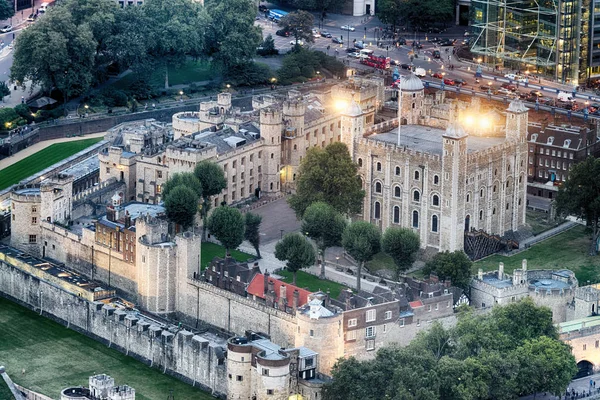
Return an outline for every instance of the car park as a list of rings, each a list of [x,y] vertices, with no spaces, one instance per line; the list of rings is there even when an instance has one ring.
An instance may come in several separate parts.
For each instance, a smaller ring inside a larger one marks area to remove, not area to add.
[[[338,44],[343,44],[343,40],[342,39],[337,37],[337,36],[333,37],[332,38],[332,42]]]
[[[329,38],[333,38],[332,37],[331,33],[330,33],[326,31],[321,31],[320,34],[321,37]]]
[[[0,32],[5,33],[11,32],[13,28],[12,27],[11,25],[6,25],[1,28],[0,27]]]
[[[340,29],[343,30],[347,31],[351,31],[354,32],[355,30],[356,29],[352,26],[348,25],[342,25]]]

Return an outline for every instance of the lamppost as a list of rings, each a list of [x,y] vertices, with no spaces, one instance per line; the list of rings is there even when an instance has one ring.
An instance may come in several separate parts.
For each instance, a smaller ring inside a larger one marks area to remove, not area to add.
[[[227,91],[229,92],[231,87],[231,85],[230,84],[226,84]]]
[[[182,90],[179,92],[180,96],[180,102],[183,102],[183,96],[184,92]]]
[[[85,104],[84,106],[85,110],[85,116],[87,119],[88,113],[89,105]]]
[[[488,96],[490,100],[491,98],[491,97],[492,91],[491,93],[492,82],[490,81],[488,81]]]

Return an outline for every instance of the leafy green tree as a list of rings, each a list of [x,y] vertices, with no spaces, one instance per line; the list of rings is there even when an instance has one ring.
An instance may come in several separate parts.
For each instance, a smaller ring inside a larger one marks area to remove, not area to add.
[[[290,196],[288,202],[298,218],[302,218],[304,212],[309,205],[317,201],[322,201],[331,205],[341,214],[355,214],[360,212],[365,194],[361,187],[361,183],[357,173],[358,167],[352,160],[345,144],[339,142],[328,145],[325,149],[314,147],[308,150],[306,157],[302,160],[298,172],[297,187],[296,194]]]
[[[392,25],[395,31],[395,28],[400,22],[403,16],[401,9],[399,0],[379,0],[376,10],[376,14],[380,21],[386,24]]]
[[[252,244],[256,252],[258,259],[262,258],[260,254],[260,234],[259,232],[262,219],[260,215],[247,212],[245,215],[245,239]]]
[[[203,199],[201,211],[201,215],[203,219],[203,239],[206,240],[206,234],[207,218],[211,205],[211,197],[215,196],[221,193],[221,191],[227,187],[227,183],[222,167],[211,161],[206,160],[197,164],[193,172],[200,182],[202,187],[202,199]]]
[[[199,199],[197,194],[190,188],[183,186],[177,186],[169,192],[169,195],[165,197],[164,204],[167,217],[173,222],[181,226],[185,229],[189,228],[193,224],[195,216],[197,212],[197,207]]]
[[[207,31],[207,55],[223,67],[225,71],[232,67],[251,62],[261,41],[262,37],[260,28],[255,26],[256,6],[253,0],[207,0],[205,7],[210,15],[211,21]]]
[[[501,352],[499,351],[484,351],[477,357],[484,367],[482,375],[487,382],[493,382],[493,384],[488,384],[488,394],[487,398],[498,400],[512,400],[519,397],[519,388],[517,380],[520,366],[518,358],[514,351]]]
[[[331,205],[323,202],[315,202],[306,209],[303,216],[302,227],[302,232],[304,232],[316,242],[318,248],[322,255],[321,264],[321,278],[325,278],[325,253],[327,248],[341,245],[342,234],[346,226],[346,221],[343,216],[336,211]]]
[[[205,35],[206,29],[209,25],[209,18],[204,8],[198,2],[191,0],[146,0],[142,9],[151,24],[151,36],[146,38],[146,51],[154,65],[162,67],[165,73],[165,88],[169,87],[168,79],[170,67],[176,67],[181,65],[190,57],[197,58],[204,55],[205,45]]]
[[[275,251],[275,256],[278,260],[287,261],[285,268],[293,274],[293,284],[296,285],[296,275],[297,271],[310,266],[314,264],[316,258],[313,246],[309,243],[305,237],[298,233],[291,233],[293,234],[288,234],[280,241],[276,244]]]
[[[302,10],[289,13],[280,20],[280,25],[285,31],[290,32],[291,36],[294,37],[297,46],[299,39],[309,43],[314,42],[314,39],[312,35],[312,31],[314,24],[314,18],[312,14]]]
[[[142,7],[124,7],[121,11],[115,14],[115,20],[112,34],[105,41],[105,56],[111,60],[119,66],[122,71],[130,68],[137,78],[131,85],[130,90],[137,94],[140,88],[146,86],[148,80],[154,70],[155,62],[147,51],[149,41],[153,34],[153,24],[150,17],[146,14]],[[147,98],[149,96],[137,95],[136,98]],[[131,87],[136,86],[136,89]]]
[[[193,190],[200,199],[202,195],[202,186],[200,182],[196,176],[192,173],[174,173],[166,183],[162,185],[161,192],[163,198],[166,198],[170,192],[170,191],[179,186],[184,186]]]
[[[14,16],[15,11],[14,10],[14,6],[12,1],[6,0],[0,0],[0,20],[6,20]]]
[[[219,240],[226,250],[226,255],[229,256],[229,252],[231,249],[235,249],[244,241],[245,223],[244,217],[238,209],[226,206],[222,206],[215,209],[208,220],[208,228],[213,235]]]
[[[566,182],[560,187],[556,200],[557,214],[564,216],[573,215],[586,221],[588,227],[590,227],[592,232],[592,239],[590,249],[590,255],[597,255],[598,245],[598,239],[600,235],[599,223],[600,221],[600,159],[589,156],[587,159],[574,165],[570,171]]]
[[[275,42],[271,34],[269,34],[263,41],[260,46],[258,52],[258,54],[263,56],[274,55],[279,53],[275,46]]]
[[[287,0],[284,2],[293,8],[307,10],[314,10],[323,12],[327,11],[331,12],[340,10],[343,5],[345,4],[345,0]]]
[[[8,86],[5,81],[0,81],[0,97],[2,101],[4,101],[4,97],[9,96],[11,92]]]
[[[389,4],[384,4],[384,10],[397,11],[397,14],[405,18],[409,21],[413,28],[418,28],[423,29],[431,26],[438,22],[444,22],[448,21],[453,17],[454,9],[454,3],[450,0],[396,0],[396,8],[390,10]]]
[[[450,279],[453,285],[466,290],[468,289],[471,281],[471,274],[472,262],[463,251],[450,252],[446,251],[444,252],[438,253],[428,262],[426,264],[423,271],[426,275],[433,273],[437,275],[441,279]]]
[[[382,250],[394,260],[395,267],[395,279],[398,280],[401,273],[409,269],[415,260],[416,254],[420,247],[420,239],[417,233],[408,228],[390,227],[384,233],[382,239]]]
[[[374,255],[380,251],[381,243],[381,234],[377,227],[365,221],[355,221],[346,227],[342,237],[342,245],[346,251],[358,262],[357,277],[357,290],[361,290],[361,280],[364,264],[372,259]]]
[[[493,308],[492,315],[495,322],[497,331],[506,334],[514,343],[518,343],[541,336],[546,336],[554,339],[558,339],[558,332],[556,327],[552,321],[552,311],[547,307],[541,307],[537,306],[529,296],[517,302],[510,304],[504,307]]]
[[[549,392],[555,396],[559,396],[563,394],[577,372],[577,368],[574,356],[571,352],[570,346],[558,340],[543,336],[527,340],[515,351],[519,355],[520,365],[519,375],[518,379],[525,394],[535,394],[539,392]]]

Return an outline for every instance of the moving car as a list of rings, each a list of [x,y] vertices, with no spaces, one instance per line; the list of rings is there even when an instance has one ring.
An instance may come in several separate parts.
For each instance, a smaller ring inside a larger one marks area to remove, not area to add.
[[[416,76],[421,78],[426,76],[426,70],[423,68],[417,67],[414,72],[414,73]]]
[[[432,52],[433,58],[437,59],[440,59],[441,55],[440,51],[439,50],[435,50]]]
[[[34,22],[37,16],[35,16],[37,15],[33,13],[28,16],[27,21],[32,22]]]
[[[494,88],[488,85],[482,85],[478,87],[480,88],[479,89],[484,92],[488,92],[490,90],[495,90]]]
[[[403,69],[408,69],[406,70],[410,69],[410,65],[408,64],[402,64],[399,66]]]
[[[506,88],[502,87],[496,91],[497,94],[506,95],[510,95],[514,92]]]
[[[336,36],[334,37],[332,37],[332,42],[338,44],[343,44],[343,40],[340,38]]]
[[[451,39],[446,39],[440,42],[439,43],[440,46],[454,46],[455,42],[455,40]]]
[[[449,78],[445,78],[443,81],[443,82],[445,85],[449,85],[451,86],[455,85],[455,81],[454,80]]]
[[[314,38],[318,38],[322,36],[321,35],[319,31],[317,30],[313,30],[312,35]]]
[[[340,29],[343,30],[350,31],[354,32],[355,30],[356,29],[352,26],[348,25],[342,25]]]
[[[356,52],[356,49],[354,48],[349,48],[351,47],[345,49],[347,50],[344,50],[348,53],[352,53]]]
[[[329,32],[325,31],[321,31],[320,34],[321,37],[330,38],[332,38],[332,36]]]
[[[521,75],[513,74],[505,74],[504,77],[508,79],[516,81],[522,83],[527,83],[528,81],[527,77]]]
[[[0,32],[2,33],[6,33],[11,32],[13,28],[12,27],[11,25],[6,25],[1,28],[0,27]]]
[[[398,38],[397,41],[398,45],[406,45],[406,39],[401,37],[402,38]]]
[[[508,83],[504,83],[500,86],[510,91],[516,91],[517,89],[515,85]]]
[[[354,43],[354,47],[358,48],[359,49],[364,49],[365,47],[365,43],[362,41],[356,41],[358,42]]]
[[[467,84],[467,82],[461,79],[457,79],[455,80],[454,81],[456,86],[462,86]]]
[[[434,78],[443,79],[443,75],[441,73],[437,72],[433,73],[431,76]]]
[[[531,90],[530,93],[531,96],[537,97],[540,98],[538,97],[543,97],[543,93],[541,91],[537,90]]]
[[[348,54],[348,57],[355,58],[360,58],[360,53],[358,52],[353,52]]]

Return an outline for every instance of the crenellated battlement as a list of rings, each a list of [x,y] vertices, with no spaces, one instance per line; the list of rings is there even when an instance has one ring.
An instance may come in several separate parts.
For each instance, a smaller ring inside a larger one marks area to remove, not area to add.
[[[273,125],[282,124],[283,120],[283,114],[281,110],[272,107],[268,107],[260,110],[260,125]]]

